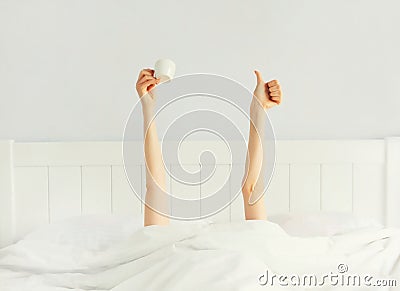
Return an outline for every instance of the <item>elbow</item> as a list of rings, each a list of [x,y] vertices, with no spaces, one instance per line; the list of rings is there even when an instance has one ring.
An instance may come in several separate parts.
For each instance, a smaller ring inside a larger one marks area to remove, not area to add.
[[[244,196],[245,197],[250,197],[251,193],[254,191],[257,180],[258,179],[254,179],[251,175],[245,175],[242,180],[242,193]]]
[[[253,192],[255,187],[255,183],[247,182],[245,182],[242,187],[242,193],[244,197],[250,197],[251,193]]]

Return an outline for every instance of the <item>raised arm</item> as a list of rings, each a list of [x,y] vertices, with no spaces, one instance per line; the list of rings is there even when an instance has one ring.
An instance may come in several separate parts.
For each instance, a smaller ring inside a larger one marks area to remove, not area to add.
[[[266,110],[281,103],[281,91],[279,83],[276,79],[265,83],[259,71],[255,71],[257,78],[257,84],[255,89],[250,107],[250,125],[248,149],[246,160],[246,166],[242,189],[244,202],[245,216],[247,220],[266,220],[266,214],[264,196],[259,199],[256,203],[252,203],[252,196],[259,197],[264,189],[264,180],[262,176],[265,172],[264,157],[263,157],[265,142],[265,132]]]
[[[156,95],[152,90],[160,81],[154,77],[154,71],[150,69],[145,69],[140,72],[136,85],[136,89],[140,98],[142,106],[144,125],[144,150],[146,166],[146,191],[144,217],[144,225],[165,225],[169,223],[169,219],[150,208],[149,205],[158,210],[160,210],[164,213],[169,209],[168,202],[164,194],[166,189],[165,175],[165,171],[162,159],[162,155],[155,122],[153,119],[156,99]]]

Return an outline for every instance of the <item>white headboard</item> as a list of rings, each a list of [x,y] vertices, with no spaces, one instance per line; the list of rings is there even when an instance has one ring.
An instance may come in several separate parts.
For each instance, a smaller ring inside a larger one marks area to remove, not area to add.
[[[122,142],[84,142],[22,143],[10,141],[1,141],[0,149],[0,246],[6,245],[20,238],[35,227],[65,218],[84,214],[103,213],[114,213],[140,215],[144,208],[132,192],[125,176],[122,157]],[[400,138],[388,138],[384,140],[326,140],[278,141],[276,145],[277,162],[274,175],[267,193],[266,203],[268,213],[316,211],[350,212],[363,217],[371,217],[389,226],[400,226],[400,147]],[[243,207],[241,195],[232,205],[210,219],[217,221],[231,221],[243,219]],[[143,196],[145,186],[143,157],[139,154],[137,163],[135,180]],[[199,197],[216,186],[211,182],[186,189],[187,196]],[[200,146],[203,142],[190,142],[189,147],[183,147],[191,150],[186,153],[188,167],[196,168],[200,166],[190,156],[190,151]],[[231,166],[221,163],[216,174],[222,176]],[[167,184],[173,192],[182,186],[172,181]],[[212,144],[218,153],[219,144]],[[232,195],[227,185],[227,195]],[[231,177],[231,179],[241,179],[241,177]],[[174,165],[169,165],[173,172]]]

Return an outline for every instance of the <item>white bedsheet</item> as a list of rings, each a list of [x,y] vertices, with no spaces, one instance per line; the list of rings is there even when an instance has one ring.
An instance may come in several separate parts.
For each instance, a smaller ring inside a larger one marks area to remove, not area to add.
[[[235,224],[187,224],[164,227],[155,226],[143,228],[129,238],[104,251],[96,252],[78,248],[32,240],[23,240],[0,251],[0,291],[42,290],[111,290],[116,291],[153,290],[292,290],[291,288],[259,284],[260,275],[272,272],[276,274],[314,274],[321,277],[325,274],[338,273],[338,264],[344,264],[349,267],[345,274],[371,275],[375,278],[386,278],[397,279],[397,285],[400,285],[400,231],[396,229],[361,230],[339,236],[302,238],[289,236],[276,224],[264,221],[252,221]],[[322,290],[355,290],[351,288],[336,287],[326,284]],[[390,290],[370,287],[364,290]],[[307,288],[294,287],[293,290],[302,290]]]

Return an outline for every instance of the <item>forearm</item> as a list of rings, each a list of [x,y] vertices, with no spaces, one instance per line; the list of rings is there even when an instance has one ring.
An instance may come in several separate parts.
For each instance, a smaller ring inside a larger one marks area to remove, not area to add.
[[[146,182],[147,188],[152,187],[154,182],[159,185],[161,189],[165,191],[165,171],[163,163],[161,150],[156,127],[156,124],[154,120],[151,122],[147,116],[144,119],[144,149],[146,164]]]
[[[266,114],[262,106],[258,102],[254,96],[250,108],[250,124],[249,137],[248,150],[246,158],[246,166],[242,189],[243,194],[246,219],[266,219],[265,205],[263,196],[256,203],[252,203],[260,196],[264,190],[264,180],[263,176],[264,172],[264,162],[265,130]]]
[[[164,213],[169,209],[166,192],[166,185],[165,170],[163,162],[160,144],[158,137],[155,121],[152,120],[153,114],[151,112],[144,110],[144,149],[146,164],[146,195],[145,199],[146,203],[145,210],[145,225],[162,224],[167,224],[169,219],[151,209],[148,205]]]

